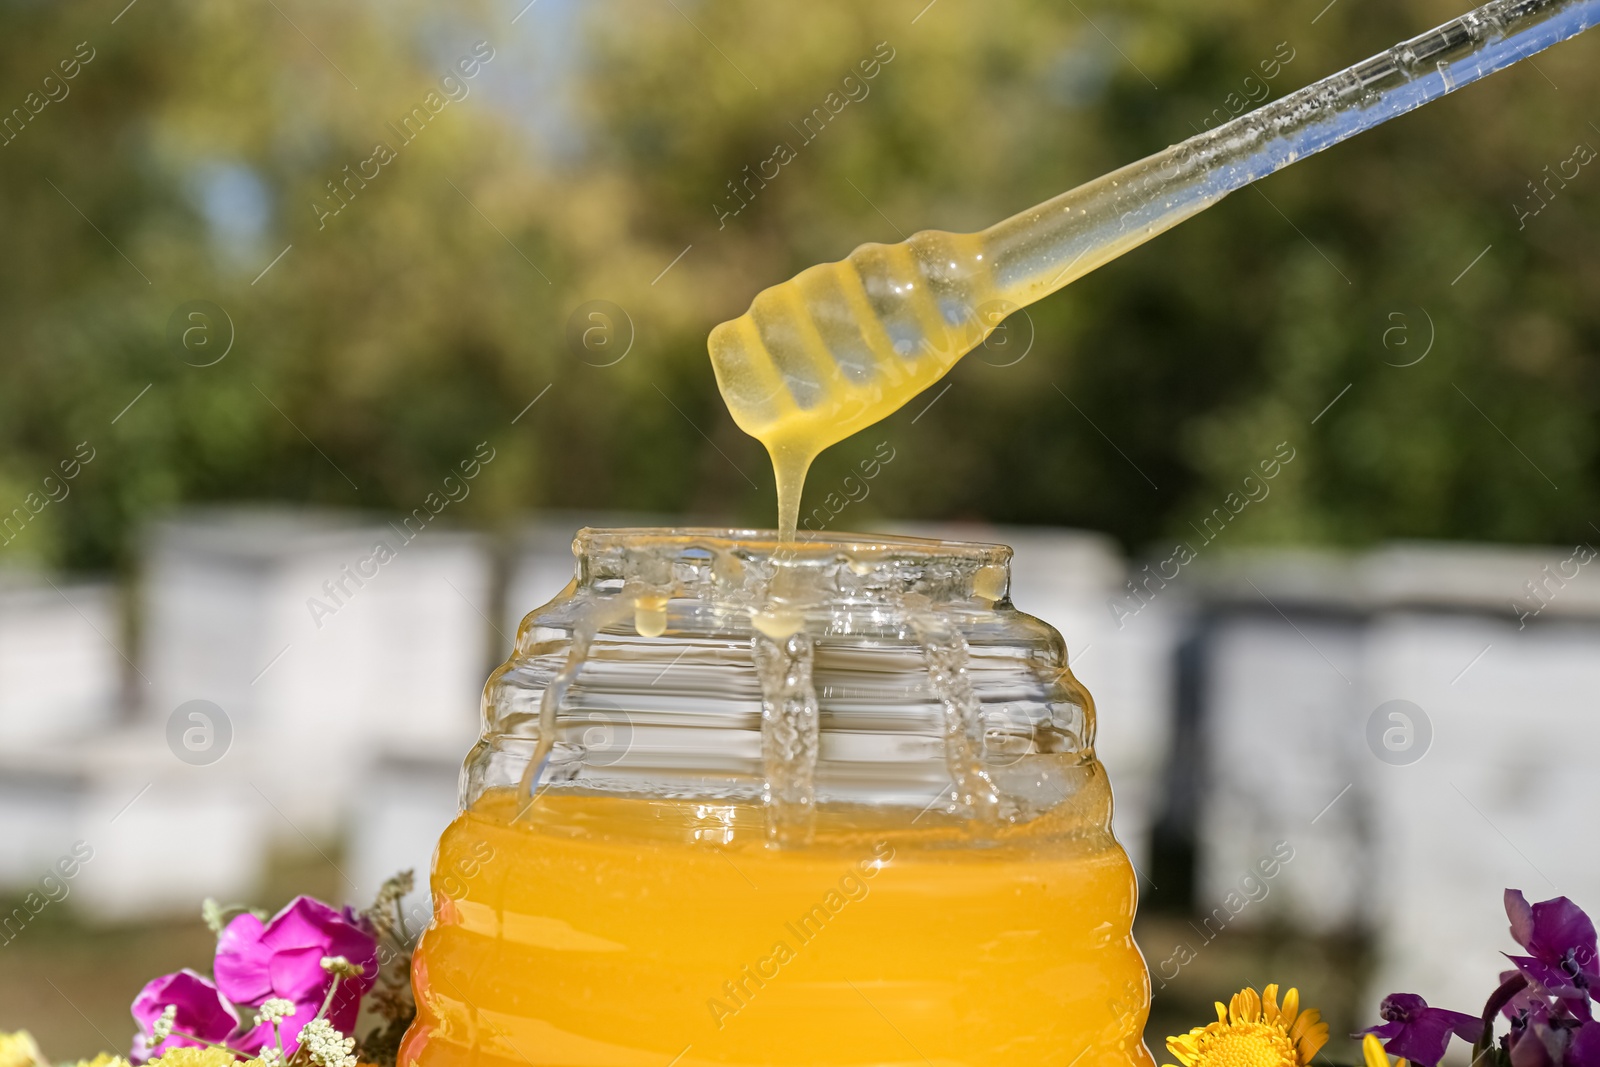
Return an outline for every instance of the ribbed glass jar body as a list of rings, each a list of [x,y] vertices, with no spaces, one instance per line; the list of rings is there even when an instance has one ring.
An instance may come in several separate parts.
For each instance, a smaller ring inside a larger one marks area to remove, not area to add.
[[[1060,634],[1009,604],[1009,548],[900,538],[843,537],[781,544],[762,532],[695,530],[584,531],[576,538],[577,578],[520,626],[515,652],[486,685],[484,733],[463,771],[463,812],[442,838],[433,873],[435,917],[413,965],[419,1013],[402,1053],[403,1065],[701,1065],[1070,1064],[1151,1067],[1140,1037],[1148,1006],[1148,976],[1130,933],[1136,897],[1133,869],[1110,833],[1111,794],[1093,750],[1094,704],[1068,671]]]

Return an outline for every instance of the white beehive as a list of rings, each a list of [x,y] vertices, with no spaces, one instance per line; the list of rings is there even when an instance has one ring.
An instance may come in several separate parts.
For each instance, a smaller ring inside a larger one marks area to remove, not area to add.
[[[480,537],[428,527],[416,532],[401,525],[313,515],[242,510],[194,515],[156,528],[145,557],[145,671],[152,683],[144,718],[163,722],[183,702],[212,700],[231,720],[236,771],[268,794],[285,838],[324,837],[342,824],[351,800],[364,788],[368,765],[388,747],[436,746],[460,759],[477,735],[479,694],[490,665],[492,563]]]
[[[83,734],[113,722],[119,714],[125,671],[130,669],[116,592],[110,584],[72,582],[23,572],[0,575],[0,746]]]

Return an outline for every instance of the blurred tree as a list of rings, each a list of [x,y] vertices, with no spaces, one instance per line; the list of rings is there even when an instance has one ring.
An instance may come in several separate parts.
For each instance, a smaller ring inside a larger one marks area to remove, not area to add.
[[[959,0],[772,5],[656,0],[487,4],[135,3],[0,4],[0,111],[22,108],[0,153],[0,509],[24,508],[25,528],[0,554],[81,567],[118,561],[139,519],[178,502],[266,498],[409,511],[484,440],[497,452],[458,513],[487,524],[551,504],[696,512],[770,523],[772,479],[763,455],[722,412],[703,347],[706,333],[763,288],[867,240],[895,240],[920,228],[974,229],[1189,134],[1249,96],[1278,95],[1460,12],[1441,0],[1394,5],[1136,0],[1114,6]],[[1594,435],[1600,278],[1593,231],[1600,179],[1588,165],[1520,227],[1515,206],[1580,143],[1598,147],[1596,41],[1579,40],[1247,190],[1014,319],[1006,335],[1033,347],[974,354],[921,418],[922,403],[823,456],[810,483],[823,494],[882,439],[898,456],[850,524],[885,514],[1096,526],[1136,547],[1183,534],[1285,440],[1297,457],[1229,538],[1353,543],[1394,536],[1559,540],[1587,538],[1600,484]],[[225,358],[176,342],[197,299],[223,308],[234,340]],[[81,441],[95,453],[59,501],[28,507]],[[743,184],[782,144],[793,154],[774,179]],[[855,98],[825,123],[803,124],[832,92]],[[458,67],[481,40],[492,53],[469,79]],[[82,43],[93,54],[69,81],[60,66]]]

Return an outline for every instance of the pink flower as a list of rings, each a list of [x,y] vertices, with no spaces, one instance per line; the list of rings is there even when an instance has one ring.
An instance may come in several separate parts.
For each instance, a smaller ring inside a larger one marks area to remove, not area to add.
[[[151,1047],[148,1040],[152,1028],[169,1005],[177,1009],[170,1028],[206,1041],[224,1042],[240,1024],[239,1016],[212,982],[193,971],[187,969],[153,980],[146,985],[131,1004],[131,1012],[139,1027],[130,1056],[131,1063],[141,1064],[175,1047],[204,1047],[203,1043],[173,1034]]]
[[[367,921],[348,907],[340,911],[310,897],[299,896],[264,924],[251,913],[240,914],[227,924],[219,938],[214,967],[218,988],[235,1003],[257,1006],[273,996],[293,1001],[296,1011],[280,1023],[286,1053],[293,1054],[301,1028],[316,1015],[334,979],[321,963],[325,957],[340,956],[361,971],[358,976],[342,979],[326,1017],[334,1027],[347,1034],[353,1030],[361,996],[372,987],[378,972],[376,939]],[[229,1044],[251,1054],[272,1041],[272,1026],[262,1023]]]

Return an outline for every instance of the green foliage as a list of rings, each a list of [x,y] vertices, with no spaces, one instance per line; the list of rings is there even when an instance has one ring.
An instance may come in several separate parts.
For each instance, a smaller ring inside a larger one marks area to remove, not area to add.
[[[85,440],[97,451],[66,497],[41,510],[0,555],[95,567],[119,561],[143,518],[182,502],[273,498],[342,507],[410,510],[485,439],[498,450],[460,514],[490,526],[542,505],[678,511],[770,524],[773,486],[765,458],[722,411],[703,346],[709,327],[742,311],[756,291],[867,240],[895,240],[920,228],[975,229],[1192,133],[1287,43],[1294,56],[1267,85],[1274,97],[1460,12],[1447,2],[1309,5],[1240,0],[1048,6],[1021,0],[775,4],[638,0],[524,5],[139,3],[123,4],[0,6],[0,109],[19,105],[83,40],[95,56],[0,154],[0,509],[12,509]],[[1600,147],[1598,40],[1579,40],[1265,181],[1028,310],[1034,347],[1019,364],[979,352],[951,372],[952,388],[919,419],[922,402],[821,459],[813,484],[832,484],[886,437],[900,456],[850,523],[885,515],[1087,525],[1141,546],[1181,532],[1285,439],[1300,456],[1237,535],[1243,539],[1354,543],[1395,536],[1559,541],[1587,537],[1600,486],[1596,441],[1600,170],[1589,166],[1519,231],[1514,204],[1579,142]],[[200,207],[206,173],[246,166],[269,192],[270,214],[256,237],[223,241]],[[167,340],[178,305],[202,298],[227,310],[236,341],[221,363],[192,367]],[[633,348],[614,366],[569,344],[569,316],[591,299],[615,302],[633,323]],[[390,130],[479,39],[496,55],[409,145]],[[882,41],[894,56],[809,143],[795,129]],[[331,218],[328,184],[369,158],[381,140],[397,154]],[[796,155],[732,218],[728,190],[782,142]]]

